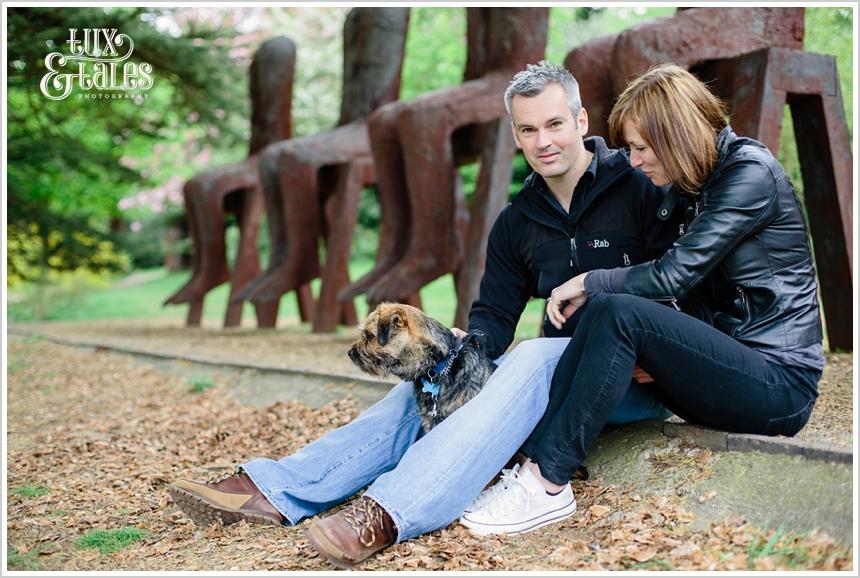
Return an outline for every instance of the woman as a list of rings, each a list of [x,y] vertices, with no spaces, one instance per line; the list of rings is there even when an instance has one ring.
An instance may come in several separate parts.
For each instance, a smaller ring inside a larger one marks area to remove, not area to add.
[[[728,124],[723,104],[694,76],[676,65],[659,65],[635,80],[619,98],[609,118],[611,138],[628,145],[631,165],[642,170],[656,186],[673,185],[661,212],[680,200],[689,201],[691,208],[684,235],[661,258],[630,267],[597,270],[579,275],[553,290],[547,305],[548,319],[557,327],[581,307],[581,320],[555,371],[546,412],[522,449],[529,460],[482,495],[479,509],[464,515],[461,522],[478,534],[524,531],[569,516],[572,493],[568,481],[626,391],[636,364],[653,377],[652,394],[677,415],[689,422],[729,431],[769,435],[794,435],[805,425],[813,409],[824,361],[815,275],[804,218],[792,186],[777,160],[760,142],[737,136]],[[713,326],[664,306],[657,301],[678,299],[698,285],[710,291],[717,303]]]

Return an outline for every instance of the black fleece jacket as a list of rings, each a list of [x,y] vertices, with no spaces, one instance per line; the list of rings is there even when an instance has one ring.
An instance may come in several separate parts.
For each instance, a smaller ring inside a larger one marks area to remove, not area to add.
[[[627,159],[620,151],[608,148],[601,137],[592,137],[585,140],[585,148],[595,154],[595,171],[584,174],[574,192],[574,210],[566,215],[557,203],[553,203],[545,181],[535,172],[527,178],[522,189],[499,215],[489,235],[486,264],[478,298],[471,307],[468,329],[485,333],[487,351],[493,359],[504,353],[513,340],[517,324],[529,298],[547,298],[552,289],[580,273],[596,269],[632,266],[661,256],[683,232],[683,206],[678,206],[664,219],[658,218],[658,210],[664,198],[664,190],[655,187],[645,175],[631,168]],[[571,336],[578,318],[575,313],[560,332],[544,320],[544,335],[548,337]]]

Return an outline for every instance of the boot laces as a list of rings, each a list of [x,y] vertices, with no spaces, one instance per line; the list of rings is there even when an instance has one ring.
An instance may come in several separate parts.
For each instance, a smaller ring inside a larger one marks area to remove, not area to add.
[[[352,529],[356,532],[361,544],[366,547],[371,547],[376,540],[376,536],[377,526],[381,531],[383,528],[383,510],[376,502],[368,498],[363,498],[353,503],[347,510],[344,515],[345,519]]]
[[[229,478],[239,474],[243,472],[242,467],[237,467],[232,470],[227,471],[212,475],[207,481],[207,483],[216,484]]]

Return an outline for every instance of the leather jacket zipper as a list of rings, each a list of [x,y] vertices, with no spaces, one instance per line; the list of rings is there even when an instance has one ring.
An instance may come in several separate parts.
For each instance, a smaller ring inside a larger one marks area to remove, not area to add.
[[[738,286],[735,288],[739,295],[745,316],[744,322],[750,319],[751,315],[748,302],[747,301],[745,293],[742,287]]]

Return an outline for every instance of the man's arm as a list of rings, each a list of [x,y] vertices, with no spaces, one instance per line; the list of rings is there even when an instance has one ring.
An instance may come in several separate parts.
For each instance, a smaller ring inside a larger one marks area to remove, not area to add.
[[[479,297],[472,305],[469,318],[469,329],[481,331],[485,334],[488,353],[491,358],[495,358],[504,353],[513,340],[517,324],[530,296],[531,277],[521,256],[520,247],[515,240],[510,221],[514,210],[509,205],[499,216],[489,234],[485,271],[481,281]]]

